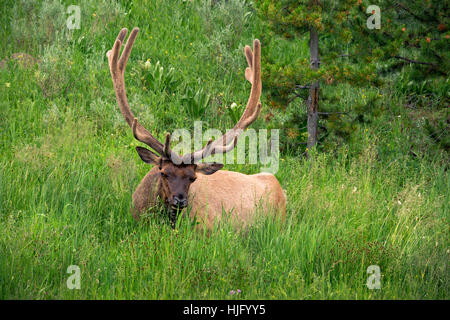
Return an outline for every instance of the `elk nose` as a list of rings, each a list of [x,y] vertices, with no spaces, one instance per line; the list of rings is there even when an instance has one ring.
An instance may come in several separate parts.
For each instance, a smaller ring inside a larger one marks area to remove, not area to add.
[[[179,208],[183,208],[187,206],[187,200],[184,196],[180,195],[178,196],[174,196],[173,199],[173,205],[178,207]]]

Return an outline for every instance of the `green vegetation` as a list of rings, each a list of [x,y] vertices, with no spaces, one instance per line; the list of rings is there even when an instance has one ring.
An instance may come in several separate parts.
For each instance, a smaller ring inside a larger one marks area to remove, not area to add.
[[[270,53],[263,57],[266,70],[263,76],[268,100],[272,106],[284,106],[298,98],[304,99],[308,110],[307,115],[291,116],[288,122],[292,138],[284,144],[295,144],[298,136],[307,136],[308,140],[303,149],[305,153],[319,142],[319,149],[325,151],[333,150],[343,140],[349,141],[359,123],[364,122],[368,114],[379,112],[381,107],[377,103],[376,94],[361,104],[353,103],[342,110],[341,91],[332,87],[348,84],[354,87],[380,87],[394,83],[401,86],[413,101],[412,106],[416,106],[415,97],[425,94],[435,96],[426,103],[441,106],[448,104],[450,47],[448,28],[450,18],[446,14],[449,5],[444,2],[396,0],[381,0],[374,3],[369,0],[296,0],[255,0],[258,14],[267,27],[262,34],[262,41],[270,48],[278,48],[280,36],[284,38],[283,47],[278,54]],[[431,136],[439,136],[438,143],[449,151],[449,129],[443,130],[449,114],[444,114],[429,131]],[[309,58],[297,51],[308,46]],[[321,130],[320,135],[316,134],[318,126]],[[338,113],[347,115],[339,118]],[[319,91],[319,87],[329,87]]]
[[[281,226],[279,221],[262,220],[248,230],[236,233],[228,223],[208,237],[195,231],[188,220],[180,219],[176,230],[171,229],[168,219],[155,213],[137,224],[129,212],[132,192],[149,168],[133,150],[138,144],[121,115],[116,102],[106,56],[121,28],[141,28],[126,70],[127,93],[131,107],[141,123],[162,141],[165,132],[181,128],[193,129],[194,120],[202,119],[204,128],[230,129],[237,116],[228,108],[234,101],[242,111],[247,100],[250,86],[243,77],[246,63],[242,48],[256,38],[264,39],[265,26],[251,1],[237,0],[210,5],[211,1],[81,1],[81,29],[70,31],[66,27],[67,8],[72,2],[46,1],[3,1],[0,7],[3,39],[0,54],[0,139],[0,299],[420,299],[449,299],[449,214],[450,192],[448,140],[449,79],[444,77],[434,79],[424,84],[413,79],[408,66],[384,78],[379,86],[354,87],[347,83],[320,87],[329,105],[344,114],[331,115],[334,128],[310,154],[308,160],[302,157],[305,139],[297,128],[307,112],[299,99],[288,105],[273,105],[268,96],[269,88],[263,87],[263,112],[253,128],[280,128],[281,145],[280,169],[276,175],[288,196],[287,221]],[[309,59],[307,37],[294,42],[274,35],[269,47],[262,40],[263,68],[265,59],[287,65],[294,56]],[[369,265],[379,265],[381,270],[381,290],[369,290],[366,285]],[[81,270],[81,290],[69,290],[66,285],[69,265],[78,265]],[[226,165],[225,169],[248,173],[258,173],[260,165]],[[24,65],[26,55],[9,58],[15,53],[25,53],[39,60],[39,65]],[[242,290],[240,294],[230,295],[230,290]]]

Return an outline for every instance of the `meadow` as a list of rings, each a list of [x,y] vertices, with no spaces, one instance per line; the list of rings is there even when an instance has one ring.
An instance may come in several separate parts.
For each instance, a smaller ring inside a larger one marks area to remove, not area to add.
[[[195,231],[190,221],[182,217],[174,230],[163,215],[151,214],[138,224],[129,213],[132,192],[150,168],[140,160],[134,149],[138,145],[117,106],[106,56],[121,28],[140,28],[125,74],[129,104],[142,124],[162,141],[165,133],[180,128],[192,129],[195,121],[201,120],[205,128],[228,129],[236,121],[235,111],[227,107],[234,103],[243,111],[251,86],[243,79],[246,63],[242,48],[261,36],[263,28],[249,1],[231,1],[211,7],[209,1],[78,1],[81,11],[81,29],[68,30],[66,26],[68,1],[2,1],[0,60],[5,59],[0,72],[0,299],[449,299],[449,218],[450,188],[448,151],[441,149],[425,131],[426,119],[434,119],[448,113],[448,81],[436,85],[435,92],[419,95],[418,99],[429,101],[426,107],[417,109],[404,107],[410,100],[404,89],[404,74],[393,76],[385,86],[362,88],[340,85],[324,88],[339,96],[341,111],[349,110],[355,103],[364,104],[368,96],[378,96],[382,110],[369,122],[361,124],[350,141],[336,145],[332,151],[312,150],[308,158],[294,148],[282,148],[277,178],[287,193],[287,218],[283,225],[277,220],[262,219],[249,229],[237,232],[227,223],[209,236]],[[269,109],[263,83],[263,111],[254,128],[279,128],[281,137],[287,135],[283,123],[287,114],[307,112],[299,99],[285,109]],[[304,41],[289,50],[280,38],[280,48],[262,46],[262,52],[288,64],[291,55],[310,55]],[[70,290],[66,285],[69,265],[78,265],[81,271],[80,289]],[[381,289],[369,289],[367,267],[378,265],[381,271]],[[225,169],[248,173],[259,173],[260,164],[226,164]],[[30,60],[24,53],[38,60],[39,64],[23,63]],[[8,59],[13,53],[23,53],[17,59]],[[274,119],[270,122],[263,117],[270,112]]]

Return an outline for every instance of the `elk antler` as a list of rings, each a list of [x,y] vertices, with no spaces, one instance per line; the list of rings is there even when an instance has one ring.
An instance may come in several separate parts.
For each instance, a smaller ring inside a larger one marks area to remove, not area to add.
[[[112,49],[108,51],[106,55],[108,59],[109,66],[116,95],[117,100],[122,114],[129,126],[132,128],[134,136],[137,140],[146,144],[162,156],[175,162],[181,162],[181,158],[177,154],[170,150],[170,134],[166,134],[166,139],[164,145],[150,134],[143,126],[138,123],[137,118],[135,118],[129,106],[125,88],[124,76],[125,68],[133,46],[134,42],[139,31],[139,28],[134,28],[131,33],[119,59],[120,49],[128,31],[125,27],[119,33]]]
[[[247,60],[248,66],[245,71],[245,78],[252,84],[250,96],[248,100],[247,105],[240,119],[232,129],[218,139],[214,141],[210,139],[203,149],[187,154],[182,157],[182,161],[185,163],[196,163],[207,156],[219,153],[225,153],[231,150],[236,146],[239,135],[256,120],[260,113],[261,109],[261,104],[259,101],[261,94],[262,87],[261,78],[261,51],[259,39],[255,39],[253,45],[253,53],[249,45],[245,46],[244,51]]]
[[[259,40],[255,39],[253,45],[253,53],[249,46],[245,46],[244,51],[249,66],[245,69],[245,77],[252,85],[250,96],[243,114],[235,126],[224,135],[218,139],[214,141],[210,139],[204,148],[181,157],[170,149],[170,133],[166,134],[165,144],[163,144],[151,135],[138,121],[134,116],[129,106],[126,94],[124,78],[124,71],[139,29],[134,27],[119,59],[120,49],[128,31],[125,27],[119,33],[112,49],[107,52],[108,61],[109,65],[116,97],[122,114],[129,126],[132,128],[134,137],[138,140],[146,144],[162,156],[170,160],[176,164],[185,163],[196,163],[202,159],[217,153],[225,153],[231,150],[236,146],[239,135],[258,118],[261,108],[261,104],[259,101],[261,94],[261,50]]]

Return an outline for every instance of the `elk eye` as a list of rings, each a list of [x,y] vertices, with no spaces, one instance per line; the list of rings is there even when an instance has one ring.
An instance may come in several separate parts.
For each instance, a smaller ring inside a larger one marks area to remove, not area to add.
[[[194,182],[197,178],[196,177],[192,177],[188,180],[190,180],[190,182]]]

